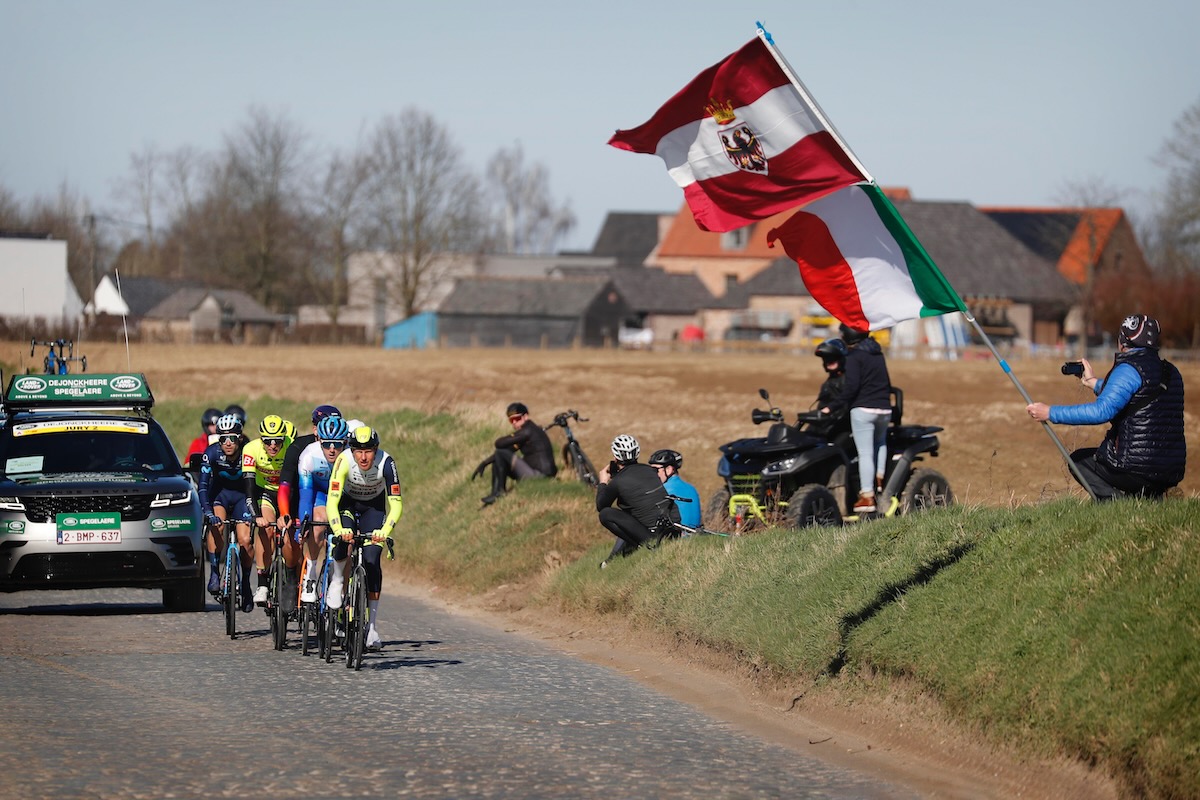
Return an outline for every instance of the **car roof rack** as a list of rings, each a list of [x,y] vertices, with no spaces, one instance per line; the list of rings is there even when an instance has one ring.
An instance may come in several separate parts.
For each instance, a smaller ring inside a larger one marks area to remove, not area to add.
[[[144,375],[140,373],[90,373],[74,375],[49,375],[35,374],[12,376],[3,399],[3,411],[10,415],[19,411],[63,411],[76,409],[99,410],[131,410],[147,413],[154,403],[153,395]]]

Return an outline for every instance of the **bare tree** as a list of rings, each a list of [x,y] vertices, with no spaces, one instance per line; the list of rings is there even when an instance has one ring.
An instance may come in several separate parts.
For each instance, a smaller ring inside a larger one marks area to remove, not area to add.
[[[319,247],[331,272],[329,288],[324,297],[331,322],[336,330],[340,309],[346,300],[347,268],[350,255],[359,248],[361,236],[360,230],[367,182],[370,175],[368,153],[360,149],[348,155],[335,153],[330,157],[315,205],[315,212],[320,229]]]
[[[1200,99],[1175,121],[1171,135],[1165,142],[1156,160],[1158,164],[1168,170],[1167,185],[1161,198],[1158,216],[1159,251],[1157,255],[1167,263],[1181,269],[1200,270]]]
[[[577,222],[567,202],[560,206],[552,198],[549,187],[548,172],[541,163],[525,164],[522,145],[518,142],[511,148],[503,148],[496,152],[488,163],[486,171],[490,192],[497,199],[498,211],[494,248],[502,252],[513,254],[539,254],[555,252],[559,243],[567,236]]]
[[[118,201],[142,220],[143,238],[139,247],[128,241],[122,248],[120,259],[127,272],[134,275],[157,274],[161,273],[161,266],[158,262],[159,245],[155,223],[158,200],[161,196],[160,179],[160,169],[163,157],[154,145],[146,143],[141,150],[130,154],[129,173],[116,182],[114,194]]]
[[[399,117],[387,116],[376,127],[369,143],[371,177],[365,198],[368,243],[381,254],[376,261],[376,274],[367,278],[389,293],[389,299],[400,305],[405,316],[414,314],[448,276],[461,267],[462,260],[478,254],[486,237],[478,179],[463,165],[461,153],[446,131],[431,115],[410,107]]]

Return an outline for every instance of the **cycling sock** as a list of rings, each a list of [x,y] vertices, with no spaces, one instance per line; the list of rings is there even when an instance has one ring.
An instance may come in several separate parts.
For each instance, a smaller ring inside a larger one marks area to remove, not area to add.
[[[369,615],[369,624],[372,629],[376,626],[375,625],[379,604],[380,600],[376,599],[368,601]]]
[[[315,559],[306,559],[306,576],[308,580],[315,580],[318,573],[318,568]]]
[[[257,574],[257,586],[268,586],[268,581],[267,572],[264,570],[259,570]]]
[[[218,555],[214,552],[209,552],[208,555],[208,559],[210,564],[214,571],[218,570],[219,562]]]

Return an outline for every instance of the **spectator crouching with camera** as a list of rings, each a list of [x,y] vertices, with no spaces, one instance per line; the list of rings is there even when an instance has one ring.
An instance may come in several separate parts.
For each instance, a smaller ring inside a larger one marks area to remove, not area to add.
[[[1097,395],[1095,402],[1076,405],[1029,404],[1026,409],[1033,420],[1072,425],[1112,424],[1098,448],[1080,448],[1070,455],[1098,501],[1128,495],[1159,497],[1182,481],[1186,465],[1186,445],[1184,437],[1184,386],[1178,368],[1159,356],[1160,326],[1156,319],[1140,314],[1127,316],[1120,327],[1114,365],[1104,379],[1096,377],[1088,360],[1081,360],[1080,381]],[[1068,365],[1062,370],[1069,375]]]

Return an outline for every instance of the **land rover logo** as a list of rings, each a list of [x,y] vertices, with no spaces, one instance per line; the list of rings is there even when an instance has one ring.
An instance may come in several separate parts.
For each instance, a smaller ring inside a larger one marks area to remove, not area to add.
[[[122,392],[133,392],[142,389],[142,382],[139,378],[129,375],[119,375],[110,380],[109,385],[112,390]]]
[[[61,519],[61,526],[66,527],[75,527],[78,523],[78,519],[72,516],[66,516]]]
[[[21,521],[14,520],[7,523],[7,527],[9,531],[18,532],[23,531],[25,526],[25,522]]]
[[[27,376],[17,379],[14,383],[15,388],[20,392],[25,393],[37,393],[44,392],[47,388],[47,383],[45,379],[34,376]]]
[[[154,530],[163,530],[166,526],[166,521],[162,519],[154,519],[151,523],[151,528]]]

